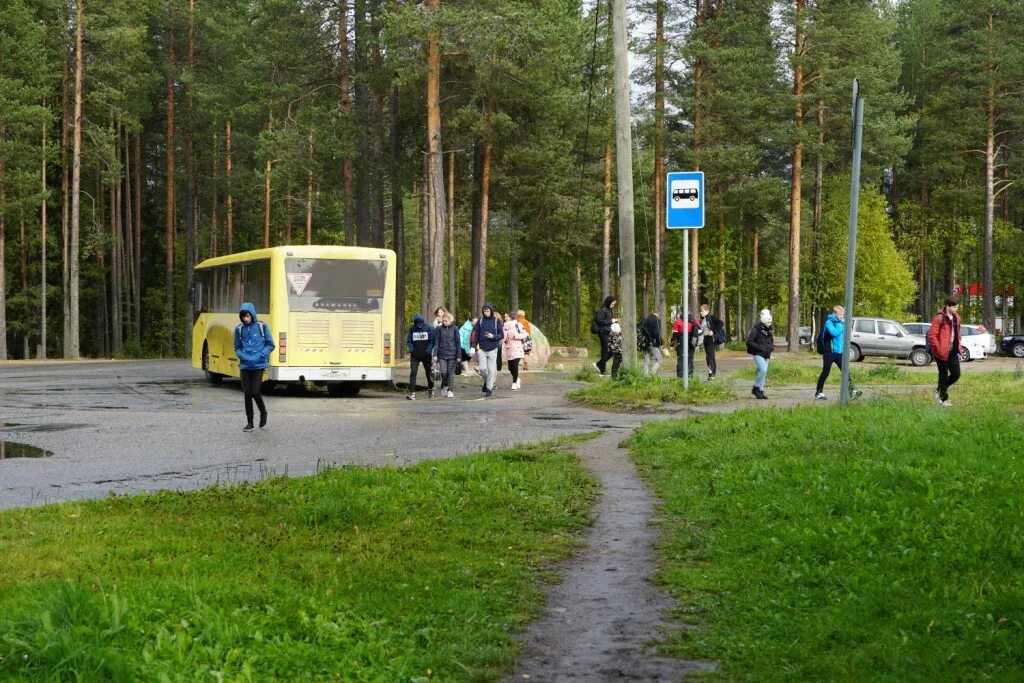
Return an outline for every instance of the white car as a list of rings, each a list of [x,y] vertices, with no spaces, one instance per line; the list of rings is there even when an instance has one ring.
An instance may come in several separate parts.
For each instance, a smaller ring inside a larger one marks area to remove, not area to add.
[[[961,343],[964,351],[960,356],[961,363],[977,359],[983,359],[988,355],[995,352],[997,347],[994,336],[988,333],[985,327],[980,325],[961,324],[961,331],[962,336]],[[931,323],[916,322],[914,323],[903,323],[904,327],[914,334],[926,336]]]

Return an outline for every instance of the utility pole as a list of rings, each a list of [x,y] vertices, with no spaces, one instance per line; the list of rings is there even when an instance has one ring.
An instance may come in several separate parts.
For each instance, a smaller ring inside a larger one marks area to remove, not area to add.
[[[856,241],[858,224],[859,194],[863,132],[864,102],[860,86],[859,79],[855,79],[853,85],[852,105],[853,141],[854,145],[852,161],[851,194],[849,215],[847,269],[846,277],[843,352],[841,364],[842,369],[840,399],[842,407],[848,405],[850,390],[850,348],[853,329],[854,312],[853,308],[856,256]]]
[[[622,341],[624,360],[627,367],[635,367],[637,363],[636,330],[635,259],[631,126],[626,0],[613,0],[614,83],[616,127],[616,154],[619,226],[619,248],[621,263],[619,298],[621,313]]]

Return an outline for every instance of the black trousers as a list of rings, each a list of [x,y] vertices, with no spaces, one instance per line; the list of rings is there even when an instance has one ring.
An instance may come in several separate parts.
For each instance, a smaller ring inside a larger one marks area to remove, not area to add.
[[[825,384],[830,374],[833,364],[842,371],[842,354],[829,351],[823,354],[823,368],[819,376],[816,387],[816,393],[822,393]]]
[[[259,409],[262,420],[268,414],[261,393],[261,389],[263,370],[241,370],[241,380],[244,397],[245,412],[248,425],[253,426],[254,413],[253,402]]]
[[[675,348],[677,356],[676,369],[676,374],[677,378],[683,378],[683,362],[682,347],[678,344]],[[688,354],[687,362],[689,375],[693,376],[694,368],[694,356],[697,349],[691,345]]]
[[[512,359],[507,361],[507,364],[512,377],[513,383],[518,381],[520,359]]]
[[[707,367],[710,376],[714,376],[717,372],[716,355],[717,344],[715,342],[713,337],[704,336],[703,343]]]
[[[596,364],[603,375],[607,368],[607,362],[612,356],[609,345],[609,340],[610,332],[599,332],[600,350],[600,359]]]
[[[957,382],[961,375],[960,366],[960,361],[957,352],[954,350],[950,352],[948,360],[943,361],[936,358],[936,362],[938,367],[938,385],[939,399],[944,401],[948,399],[948,388]]]
[[[417,386],[416,381],[419,365],[423,365],[427,381],[428,389],[433,391],[434,387],[434,382],[432,374],[432,358],[429,357],[422,359],[412,356],[410,359],[410,372],[409,389],[410,393],[415,393]]]

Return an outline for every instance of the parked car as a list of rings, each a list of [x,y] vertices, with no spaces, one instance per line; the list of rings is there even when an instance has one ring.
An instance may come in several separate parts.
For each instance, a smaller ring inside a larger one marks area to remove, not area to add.
[[[873,318],[854,318],[850,344],[850,359],[857,362],[868,356],[892,357],[910,360],[913,366],[924,366],[931,362],[931,355],[927,352],[925,336],[913,334],[899,323],[893,320]]]
[[[983,325],[961,324],[961,344],[963,351],[960,355],[960,362],[966,362],[977,359],[983,359],[988,355],[995,352],[996,345],[994,336],[988,333]],[[926,335],[931,323],[915,322],[902,324],[912,334]]]
[[[1017,358],[1024,358],[1024,334],[1010,334],[1002,337],[1000,341],[1000,347],[1003,352],[1008,354]]]

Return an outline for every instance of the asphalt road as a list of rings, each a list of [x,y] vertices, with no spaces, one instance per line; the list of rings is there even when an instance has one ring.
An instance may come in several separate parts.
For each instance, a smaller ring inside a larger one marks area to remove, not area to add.
[[[96,362],[74,363],[9,363],[0,367],[0,438],[9,444],[0,463],[0,508],[4,508],[163,489],[181,490],[279,475],[302,475],[345,464],[400,465],[603,428],[629,432],[643,416],[607,414],[568,404],[563,395],[572,384],[562,372],[526,372],[522,391],[511,392],[509,375],[503,372],[493,397],[483,400],[477,377],[459,379],[455,399],[428,399],[422,388],[415,403],[396,391],[366,390],[356,399],[331,398],[321,391],[282,390],[266,395],[270,418],[267,430],[244,434],[243,398],[237,380],[209,386],[187,361]],[[45,458],[11,458],[13,443],[28,444],[53,453]]]

